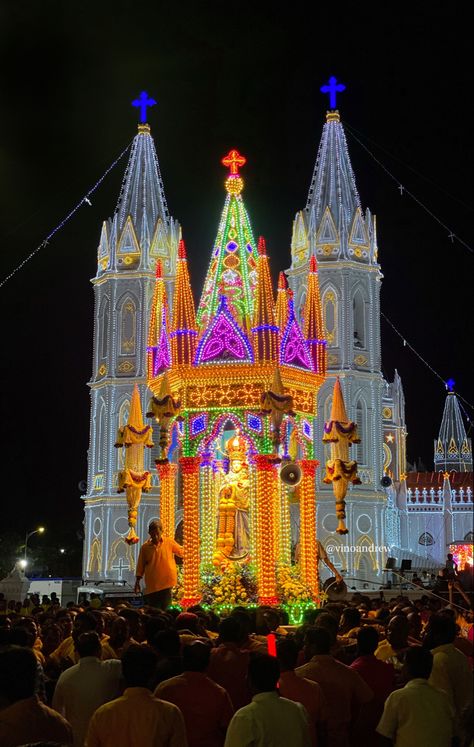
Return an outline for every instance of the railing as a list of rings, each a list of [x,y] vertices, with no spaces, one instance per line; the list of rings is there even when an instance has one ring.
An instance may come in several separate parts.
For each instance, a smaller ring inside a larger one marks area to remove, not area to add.
[[[407,488],[407,507],[414,506],[431,506],[435,508],[443,509],[445,504],[444,497],[444,493],[442,488],[429,488],[416,489]],[[473,501],[473,490],[469,487],[465,489],[461,488],[451,490],[451,504],[453,508],[472,505]]]

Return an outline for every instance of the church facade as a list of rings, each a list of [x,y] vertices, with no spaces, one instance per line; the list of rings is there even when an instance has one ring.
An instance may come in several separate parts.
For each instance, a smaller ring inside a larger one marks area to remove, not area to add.
[[[297,320],[301,318],[305,303],[311,254],[317,259],[323,319],[323,336],[327,342],[327,376],[318,393],[317,415],[313,429],[314,453],[319,462],[316,493],[317,535],[337,569],[347,571],[347,577],[382,580],[387,557],[413,557],[413,566],[434,566],[446,556],[446,542],[467,537],[472,516],[472,454],[470,440],[460,431],[454,404],[444,420],[456,419],[455,443],[459,457],[458,462],[442,462],[440,457],[454,454],[447,425],[435,444],[435,470],[430,481],[407,473],[405,407],[402,383],[397,371],[392,382],[385,381],[381,371],[380,294],[382,275],[378,254],[376,219],[360,200],[339,113],[334,108],[327,113],[306,206],[295,216],[291,246],[291,265],[287,272]],[[167,298],[172,300],[181,227],[168,213],[154,142],[148,125],[142,122],[134,139],[115,215],[103,224],[98,250],[98,269],[94,280],[94,331],[90,434],[87,492],[83,498],[85,508],[83,578],[132,580],[138,547],[124,542],[128,531],[126,499],[117,493],[122,451],[114,448],[118,428],[127,423],[132,389],[137,383],[144,413],[150,396],[146,385],[147,337],[157,262],[160,258]],[[337,524],[331,487],[322,483],[322,469],[330,453],[322,443],[323,424],[329,419],[335,377],[340,379],[349,418],[357,423],[361,443],[352,447],[352,457],[358,461],[361,484],[352,486],[346,498],[348,536],[335,534]],[[145,467],[153,472],[153,490],[142,498],[137,527],[138,536],[145,538],[149,520],[160,515],[158,481],[154,463],[158,449],[147,450]],[[432,536],[432,544],[420,544],[421,535]],[[382,485],[382,477],[390,477],[391,485]]]

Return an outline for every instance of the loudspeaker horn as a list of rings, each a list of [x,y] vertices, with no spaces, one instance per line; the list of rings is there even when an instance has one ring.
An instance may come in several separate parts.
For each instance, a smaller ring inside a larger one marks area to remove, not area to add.
[[[392,480],[389,475],[385,474],[381,479],[381,485],[385,488],[387,488],[391,486],[392,482]]]
[[[298,485],[301,481],[302,477],[302,472],[300,467],[297,463],[293,462],[287,462],[281,467],[279,475],[282,482],[286,485],[290,487],[294,487]]]

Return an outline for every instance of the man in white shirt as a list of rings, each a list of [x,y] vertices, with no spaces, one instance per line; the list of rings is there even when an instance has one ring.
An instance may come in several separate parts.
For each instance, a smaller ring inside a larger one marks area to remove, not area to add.
[[[307,712],[302,705],[279,696],[277,689],[277,683],[280,676],[280,668],[276,658],[265,654],[257,654],[250,660],[248,675],[252,691],[254,695],[251,703],[238,710],[234,715],[229,725],[225,742],[225,747],[281,747],[312,747]]]
[[[409,680],[404,687],[391,693],[386,700],[383,714],[377,727],[377,731],[384,739],[384,744],[400,747],[413,747],[413,745],[430,745],[430,747],[451,747],[454,731],[454,714],[445,693],[431,686],[428,682],[433,664],[433,656],[428,649],[421,647],[411,647],[407,652],[404,665],[405,673]]]
[[[87,632],[78,637],[76,648],[79,658],[79,662],[62,673],[59,678],[55,688],[52,705],[54,709],[66,718],[72,726],[74,741],[74,747],[83,747],[89,722],[95,710],[105,703],[115,698],[120,694],[122,671],[121,661],[114,659],[101,661],[101,643],[97,632]]]

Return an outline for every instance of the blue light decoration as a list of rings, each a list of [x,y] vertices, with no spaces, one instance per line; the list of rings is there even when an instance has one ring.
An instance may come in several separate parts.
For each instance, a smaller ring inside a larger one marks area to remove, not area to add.
[[[157,104],[157,102],[153,99],[148,97],[147,93],[143,91],[140,93],[139,97],[132,102],[132,106],[136,107],[140,109],[140,123],[144,124],[147,120],[147,108]]]
[[[337,83],[337,79],[333,76],[329,78],[328,84],[321,86],[320,91],[323,93],[328,93],[330,102],[330,109],[332,110],[336,109],[336,93],[344,91],[347,87],[341,83]]]
[[[449,391],[447,392],[454,392],[455,381],[451,378],[445,382],[446,389]]]
[[[207,413],[203,413],[191,419],[190,426],[190,430],[191,438],[195,437],[206,430],[208,425],[208,417]]]
[[[313,436],[313,429],[311,424],[305,418],[302,422],[302,432],[305,438],[306,438],[310,441],[312,440]]]
[[[262,419],[254,414],[249,413],[247,416],[247,427],[257,433],[261,434],[263,431]]]

